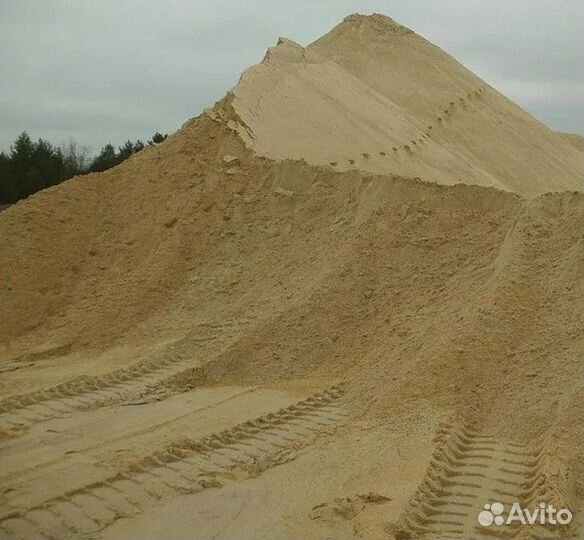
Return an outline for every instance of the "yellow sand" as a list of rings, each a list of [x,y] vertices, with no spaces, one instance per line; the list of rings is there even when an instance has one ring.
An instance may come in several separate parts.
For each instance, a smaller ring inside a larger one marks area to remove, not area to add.
[[[238,129],[245,141],[260,154],[276,158],[304,159],[311,163],[326,165],[332,163],[341,171],[355,167],[373,172],[400,174],[448,185],[460,183],[490,186],[530,196],[545,192],[582,189],[582,158],[570,144],[442,51],[413,32],[382,15],[365,16],[351,15],[326,35],[305,48],[282,38],[276,47],[270,49],[262,63],[247,70],[233,91],[235,109],[241,119]]]

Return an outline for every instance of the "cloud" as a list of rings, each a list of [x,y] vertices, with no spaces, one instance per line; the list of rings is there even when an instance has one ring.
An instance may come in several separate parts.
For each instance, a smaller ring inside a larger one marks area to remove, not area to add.
[[[581,101],[584,79],[581,57],[584,44],[578,24],[584,17],[584,5],[578,0],[505,0],[480,1],[476,0],[359,1],[347,0],[213,1],[168,0],[164,2],[123,1],[71,2],[64,0],[20,0],[16,2],[0,1],[0,147],[5,149],[20,131],[27,129],[33,137],[42,137],[57,142],[72,137],[96,151],[109,141],[120,145],[125,139],[149,138],[155,130],[172,131],[222,97],[246,67],[258,62],[279,36],[286,36],[305,45],[329,30],[350,12],[384,12],[442,47],[482,77],[555,129],[584,132]]]

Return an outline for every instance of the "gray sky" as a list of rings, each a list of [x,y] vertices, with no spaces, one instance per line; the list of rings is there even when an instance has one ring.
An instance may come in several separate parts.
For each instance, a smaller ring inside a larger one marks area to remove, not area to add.
[[[386,13],[449,52],[469,68],[554,129],[584,133],[584,41],[581,30],[584,19],[584,3],[580,0],[253,0],[0,0],[0,149],[6,150],[19,132],[26,129],[33,138],[44,137],[57,144],[71,138],[97,152],[107,141],[118,145],[127,139],[147,139],[156,131],[171,132],[220,98],[236,83],[242,70],[261,60],[267,47],[274,45],[278,36],[286,36],[306,46],[351,13]]]

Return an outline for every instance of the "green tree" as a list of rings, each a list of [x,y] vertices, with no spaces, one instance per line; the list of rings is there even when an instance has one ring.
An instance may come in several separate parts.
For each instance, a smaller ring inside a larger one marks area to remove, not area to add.
[[[36,149],[35,145],[28,134],[24,130],[16,139],[11,147],[10,154],[11,169],[15,178],[15,186],[18,199],[26,197],[44,187],[40,171],[34,166],[33,157]]]
[[[116,165],[117,163],[117,155],[115,149],[110,143],[103,147],[100,153],[92,162],[89,169],[92,172],[101,172],[106,170]]]
[[[118,163],[122,162],[131,156],[134,152],[134,145],[129,139],[123,146],[119,147],[117,158]]]
[[[32,155],[34,150],[34,144],[26,131],[23,131],[16,139],[10,150],[10,157],[13,169],[17,172],[26,171],[31,162]]]
[[[0,156],[0,204],[4,205],[7,204],[12,204],[18,200],[18,191],[16,182],[16,178],[12,170],[11,161],[8,155],[1,151]]]
[[[11,146],[9,153],[0,152],[0,204],[11,204],[40,190],[59,183],[73,176],[90,172],[101,172],[117,165],[145,148],[145,144],[138,139],[134,144],[129,140],[120,147],[117,152],[112,144],[107,144],[93,160],[89,161],[89,151],[87,147],[78,145],[73,139],[57,148],[43,138],[34,143],[25,130],[19,135]],[[156,132],[148,144],[153,145],[165,140],[167,135]]]
[[[30,189],[34,189],[31,193],[58,183],[61,179],[63,173],[62,168],[62,156],[60,156],[49,142],[40,138],[34,145],[26,175],[30,179],[37,177],[38,181],[37,190],[31,184]]]
[[[152,145],[154,144],[158,144],[162,142],[166,139],[168,135],[166,134],[162,135],[160,132],[156,132],[148,143],[148,144]]]

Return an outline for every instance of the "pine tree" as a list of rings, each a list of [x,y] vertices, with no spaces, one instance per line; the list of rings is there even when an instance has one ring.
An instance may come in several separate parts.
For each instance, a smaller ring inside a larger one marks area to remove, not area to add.
[[[18,199],[18,192],[16,182],[16,178],[12,170],[11,161],[8,155],[3,152],[0,155],[0,204],[2,205],[15,203]]]
[[[162,142],[166,139],[168,135],[166,134],[162,135],[160,132],[156,132],[148,143],[149,145],[158,144]]]
[[[90,166],[89,170],[92,172],[101,172],[106,170],[116,165],[117,163],[117,155],[113,145],[109,144],[103,147],[99,155],[95,158]]]

